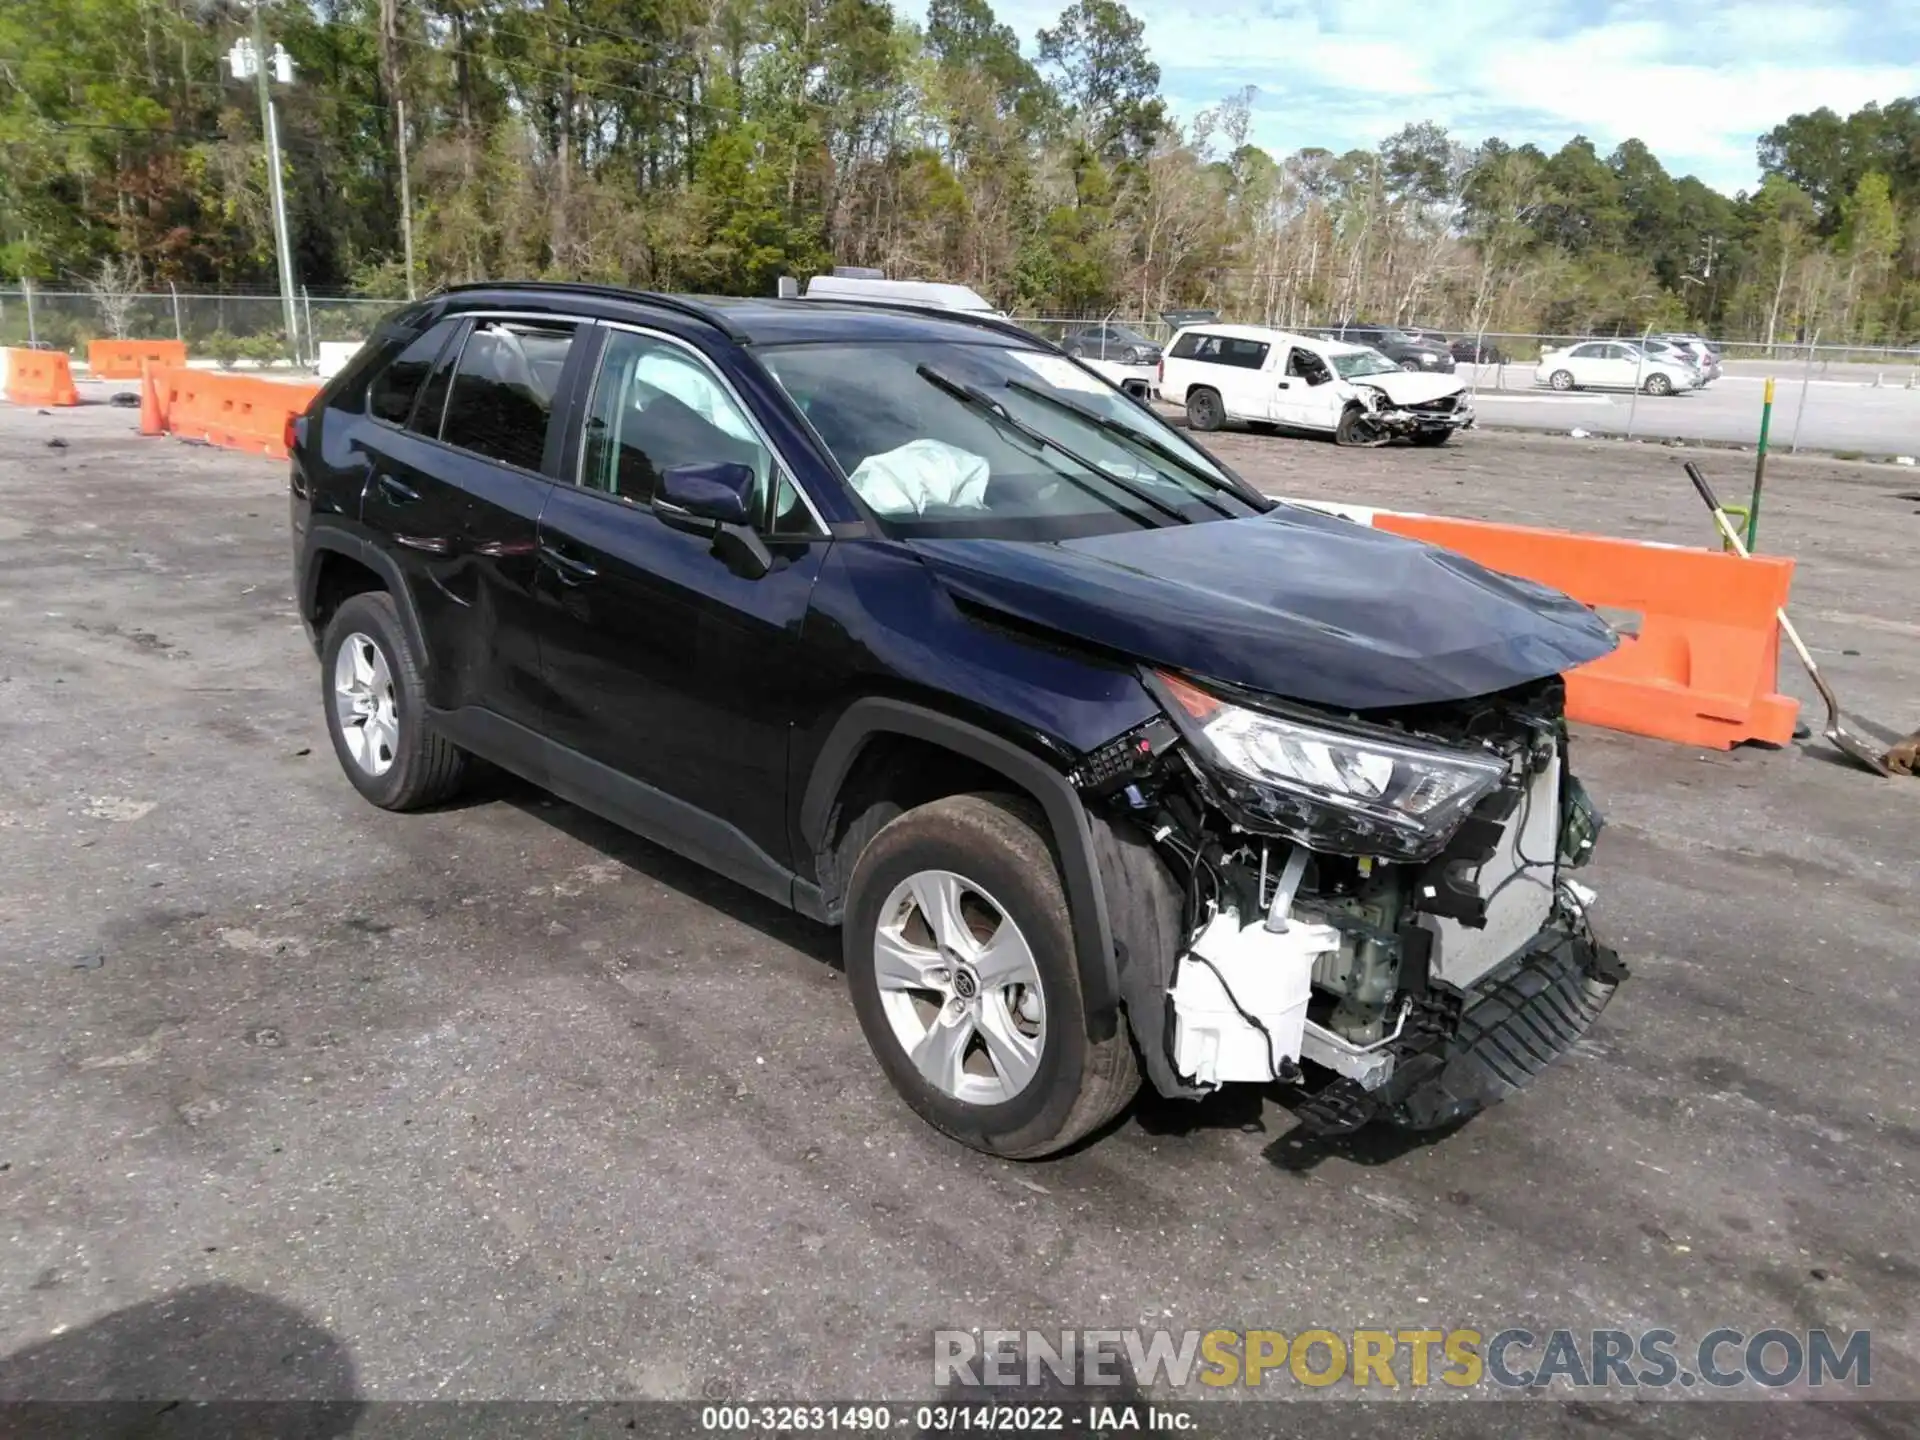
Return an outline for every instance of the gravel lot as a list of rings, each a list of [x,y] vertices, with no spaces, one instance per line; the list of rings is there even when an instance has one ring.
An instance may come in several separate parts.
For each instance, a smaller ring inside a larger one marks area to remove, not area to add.
[[[945,1142],[897,1103],[866,1051],[838,975],[836,937],[569,807],[503,779],[455,810],[400,818],[363,804],[337,771],[292,599],[281,466],[133,434],[133,415],[101,406],[53,415],[0,406],[0,1170],[0,1397],[168,1394],[400,1398],[926,1397],[937,1326],[1584,1327],[1873,1327],[1875,1392],[1920,1399],[1920,1121],[1914,1101],[1920,782],[1882,781],[1837,765],[1820,745],[1713,755],[1597,732],[1581,735],[1576,761],[1612,821],[1592,871],[1602,929],[1636,970],[1593,1036],[1528,1094],[1436,1143],[1297,1144],[1283,1103],[1239,1094],[1195,1107],[1147,1103],[1102,1141],[1050,1164],[999,1164]],[[1273,491],[1705,544],[1711,530],[1670,449],[1481,434],[1434,453],[1226,435],[1217,448]],[[1860,728],[1886,737],[1920,722],[1920,479],[1893,468],[1775,461],[1762,546],[1800,556],[1795,610]],[[1737,491],[1733,459],[1708,452],[1707,469]]]

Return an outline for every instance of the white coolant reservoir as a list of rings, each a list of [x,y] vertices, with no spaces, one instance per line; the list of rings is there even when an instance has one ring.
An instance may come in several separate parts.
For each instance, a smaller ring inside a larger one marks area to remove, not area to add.
[[[1281,934],[1268,930],[1259,919],[1243,927],[1235,911],[1218,911],[1190,949],[1181,957],[1171,994],[1175,1007],[1175,1063],[1180,1073],[1200,1085],[1272,1081],[1278,1061],[1299,1059],[1314,960],[1339,948],[1340,935],[1333,927],[1294,920]],[[1241,1011],[1258,1018],[1266,1033],[1243,1017]]]

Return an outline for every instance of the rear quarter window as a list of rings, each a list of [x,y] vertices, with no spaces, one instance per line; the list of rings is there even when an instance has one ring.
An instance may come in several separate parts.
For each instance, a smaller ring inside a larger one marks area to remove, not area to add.
[[[1181,337],[1170,353],[1170,358],[1194,360],[1200,362],[1256,370],[1264,365],[1271,348],[1267,343],[1243,338],[1202,333],[1190,333]]]
[[[376,418],[398,426],[406,425],[423,386],[459,322],[454,319],[445,319],[411,341],[372,378],[367,391],[367,410]]]

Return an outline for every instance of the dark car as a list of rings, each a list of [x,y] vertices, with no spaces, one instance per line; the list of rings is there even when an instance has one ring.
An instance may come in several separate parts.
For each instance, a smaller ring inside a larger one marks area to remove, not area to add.
[[[1161,357],[1161,346],[1125,325],[1107,324],[1081,327],[1068,331],[1060,341],[1060,346],[1069,356],[1103,360],[1132,365],[1156,365]]]
[[[1457,363],[1497,364],[1507,363],[1509,357],[1496,345],[1469,337],[1461,337],[1450,342],[1449,351]]]
[[[1299,1114],[1322,1131],[1384,1119],[1437,1128],[1505,1096],[1577,1040],[1624,973],[1586,926],[1587,893],[1566,872],[1587,857],[1598,821],[1569,771],[1559,671],[1607,652],[1613,634],[1583,605],[1437,549],[1264,497],[1194,442],[1024,331],[994,320],[810,300],[699,301],[584,286],[494,284],[449,291],[396,312],[293,427],[290,501],[299,610],[318,649],[322,705],[346,777],[374,805],[405,811],[446,801],[486,759],[841,932],[850,999],[884,1072],[922,1117],[974,1147],[1013,1157],[1050,1153],[1107,1122],[1146,1080],[1167,1096],[1197,1096],[1223,1083],[1307,1079]]]
[[[1397,327],[1360,323],[1330,327],[1324,334],[1347,343],[1368,346],[1379,351],[1405,370],[1450,373],[1457,367],[1454,357],[1444,345],[1417,337]]]

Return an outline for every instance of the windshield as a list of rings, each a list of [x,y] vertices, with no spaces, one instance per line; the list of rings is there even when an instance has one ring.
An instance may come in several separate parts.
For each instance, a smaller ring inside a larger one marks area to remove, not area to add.
[[[755,352],[839,462],[855,492],[890,531],[905,535],[1041,539],[1260,513],[1267,506],[1207,455],[1135,401],[1056,354],[983,343],[921,342],[775,346]]]
[[[1343,378],[1353,378],[1399,371],[1398,365],[1376,350],[1368,349],[1356,352],[1336,354],[1331,357],[1336,372]]]

